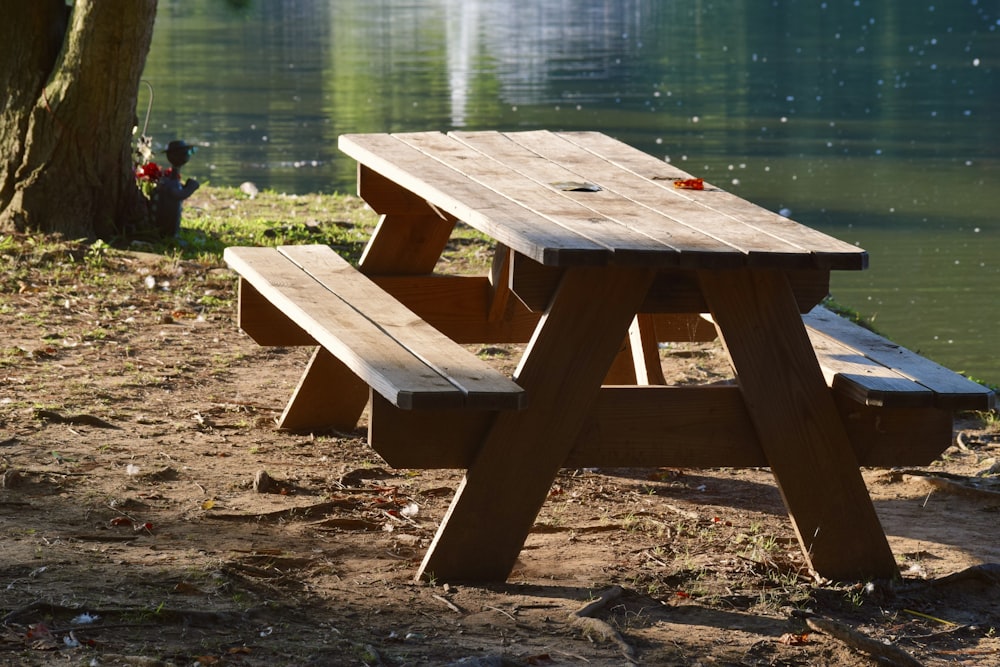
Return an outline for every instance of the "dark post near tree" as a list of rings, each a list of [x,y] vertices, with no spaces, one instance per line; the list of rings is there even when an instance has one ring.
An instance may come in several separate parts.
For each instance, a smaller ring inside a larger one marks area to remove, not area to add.
[[[69,6],[65,0],[7,1],[0,27],[0,183],[0,231],[61,233],[74,237],[111,237],[123,234],[130,226],[144,223],[148,214],[146,200],[136,185],[132,153],[138,91],[153,32],[158,0],[77,0]]]

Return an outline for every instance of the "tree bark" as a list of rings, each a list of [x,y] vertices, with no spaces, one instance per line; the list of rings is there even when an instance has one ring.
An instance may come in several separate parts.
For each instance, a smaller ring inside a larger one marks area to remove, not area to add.
[[[69,12],[68,27],[64,0],[13,2],[0,26],[0,81],[11,94],[0,115],[0,230],[58,233],[73,237],[113,237],[146,220],[146,203],[135,183],[132,159],[132,134],[136,121],[136,103],[140,79],[151,41],[158,0],[77,0]]]

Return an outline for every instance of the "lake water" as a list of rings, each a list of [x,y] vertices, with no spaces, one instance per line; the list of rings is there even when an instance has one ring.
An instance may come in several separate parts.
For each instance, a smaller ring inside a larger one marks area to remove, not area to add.
[[[465,129],[601,130],[761,205],[869,250],[870,270],[834,274],[834,298],[870,316],[888,336],[952,368],[1000,383],[1000,288],[1000,3],[983,0],[767,0],[284,0],[162,0],[145,76],[154,89],[148,132],[160,145],[178,137],[201,146],[184,173],[225,186],[252,180],[257,186],[291,193],[353,191],[355,166],[335,149],[341,133]]]

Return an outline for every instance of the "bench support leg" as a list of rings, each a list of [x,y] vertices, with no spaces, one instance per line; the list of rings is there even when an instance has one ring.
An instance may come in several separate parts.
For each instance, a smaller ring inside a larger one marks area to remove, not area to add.
[[[368,275],[389,274],[428,274],[432,272],[450,236],[455,220],[442,218],[435,213],[420,215],[382,215],[376,228],[359,262],[358,268]]]
[[[351,431],[355,428],[369,398],[369,387],[335,357],[322,347],[317,347],[278,423],[279,428],[303,432],[317,430]]]
[[[604,381],[608,385],[666,385],[660,360],[653,315],[640,313],[633,320],[629,328],[629,332]]]
[[[457,219],[431,206],[423,199],[390,180],[359,163],[358,168],[358,194],[381,216],[378,224],[365,249],[358,268],[367,275],[387,274],[400,275],[427,274],[431,273],[448,241]]]
[[[666,383],[663,373],[654,323],[654,319],[652,315],[640,313],[634,319],[629,330],[629,339],[636,375],[637,385],[665,385]]]
[[[500,412],[467,473],[416,576],[433,576],[440,580],[502,581],[507,578],[560,467],[565,461],[598,396],[601,383],[653,278],[652,271],[626,268],[568,269],[514,376],[531,398],[526,410]]]
[[[836,406],[823,378],[786,277],[777,271],[703,272],[700,277],[703,292],[736,371],[746,406],[785,502],[804,553],[817,573],[836,580],[898,577],[898,569],[864,483],[859,467]]]
[[[603,381],[604,385],[634,385],[638,384],[636,370],[634,363],[630,339],[627,335],[620,345],[617,353]]]

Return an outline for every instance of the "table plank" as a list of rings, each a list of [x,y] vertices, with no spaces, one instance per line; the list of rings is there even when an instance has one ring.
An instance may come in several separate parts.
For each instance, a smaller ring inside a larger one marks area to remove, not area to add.
[[[555,190],[557,195],[571,200],[585,209],[581,214],[591,218],[595,216],[648,237],[681,254],[679,266],[716,267],[733,267],[743,265],[746,260],[739,255],[741,249],[705,234],[672,218],[672,212],[661,211],[629,196],[624,196],[611,184],[614,172],[632,182],[633,190],[648,190],[648,184],[636,175],[621,169],[549,133],[450,132],[448,135],[537,184],[541,192],[550,193],[561,183],[593,183],[601,188],[596,191]],[[527,133],[543,141],[552,139],[576,151],[577,155],[564,160],[555,158],[524,137]],[[590,159],[590,168],[580,169],[579,154]]]
[[[566,132],[558,135],[618,166],[633,172],[648,180],[673,197],[686,199],[727,216],[732,220],[756,230],[761,234],[785,241],[813,255],[816,267],[843,270],[856,270],[867,268],[868,256],[864,250],[755,205],[721,189],[699,191],[678,189],[673,186],[673,180],[691,177],[687,173],[659,159],[598,132]],[[657,195],[649,194],[650,201],[654,201]]]
[[[473,181],[491,190],[544,219],[549,227],[548,234],[562,234],[565,230],[609,249],[609,260],[617,264],[677,266],[680,255],[678,249],[663,241],[613,222],[557,189],[551,184],[534,180],[498,161],[490,151],[481,152],[449,136],[437,132],[395,133],[397,139],[421,151],[431,159],[446,165],[465,175]],[[536,167],[542,168],[541,161]]]
[[[346,134],[339,137],[338,146],[344,152],[368,167],[505,245],[543,264],[596,265],[607,263],[612,253],[608,247],[551,224],[547,219],[520,206],[479,183],[474,182],[460,172],[432,159],[393,136],[382,134]]]
[[[665,218],[650,233],[667,234],[677,228],[686,230],[693,243],[681,243],[684,253],[693,252],[691,265],[709,269],[711,262],[701,263],[701,245],[713,242],[743,255],[741,264],[780,266],[799,268],[811,266],[811,258],[803,252],[803,248],[746,223],[739,217],[723,214],[686,196],[669,182],[654,182],[620,166],[548,130],[510,133],[507,138],[551,163],[568,165],[576,179],[594,182],[633,205],[646,210],[647,216],[654,212]],[[723,191],[710,188],[708,194],[700,193],[704,198],[717,198]]]

